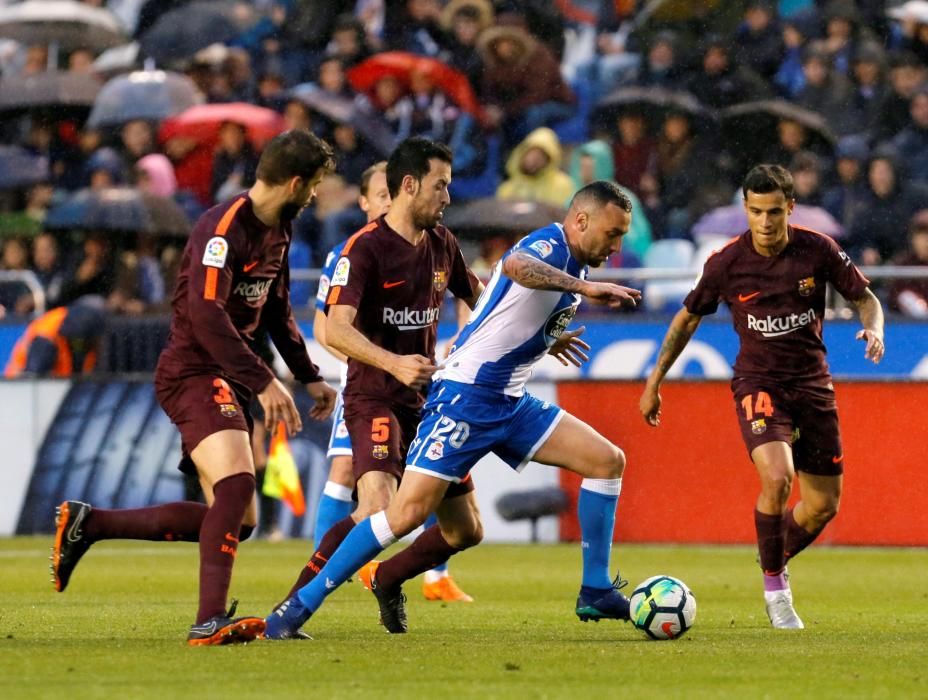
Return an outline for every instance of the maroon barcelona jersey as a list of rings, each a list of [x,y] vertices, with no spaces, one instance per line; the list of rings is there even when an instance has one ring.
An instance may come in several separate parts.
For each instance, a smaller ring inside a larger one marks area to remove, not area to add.
[[[847,300],[860,300],[870,283],[834,241],[825,235],[807,229],[789,226],[789,244],[780,254],[770,257],[762,256],[754,249],[749,231],[734,239],[707,260],[701,277],[683,303],[689,312],[700,316],[714,313],[722,300],[731,308],[734,327],[740,339],[740,349],[734,367],[735,378],[747,377],[789,382],[830,381],[822,334],[822,323],[825,307],[826,283],[831,283]]]
[[[256,217],[248,195],[242,195],[229,202],[212,208],[198,220],[185,249],[173,301],[173,315],[169,340],[159,359],[157,380],[178,380],[195,375],[218,375],[250,393],[260,393],[270,382],[274,374],[264,362],[248,348],[256,329],[261,321],[296,379],[304,383],[319,380],[318,370],[308,356],[304,340],[293,317],[290,304],[288,254],[291,232],[289,225],[269,228]]]
[[[355,233],[346,243],[332,275],[326,306],[348,305],[358,309],[354,325],[371,342],[391,352],[401,355],[418,354],[434,359],[438,319],[446,289],[460,299],[471,299],[479,281],[467,267],[456,239],[444,225],[428,230],[418,245],[413,245],[389,227],[382,216]],[[349,401],[352,396],[374,396],[386,401],[415,408],[422,406],[424,398],[420,393],[402,384],[387,372],[350,358],[347,382],[344,394]]]

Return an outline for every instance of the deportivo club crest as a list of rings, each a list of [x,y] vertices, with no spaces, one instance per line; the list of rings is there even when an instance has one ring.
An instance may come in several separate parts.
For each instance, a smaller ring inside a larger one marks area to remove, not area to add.
[[[810,296],[815,291],[815,281],[814,277],[808,277],[798,281],[798,290],[800,295],[806,297]]]
[[[378,445],[373,445],[372,452],[372,456],[376,459],[381,460],[386,459],[389,455],[389,445],[380,444]]]
[[[752,421],[751,426],[752,433],[758,435],[762,434],[766,431],[767,427],[764,419],[759,419]]]
[[[442,270],[443,271],[435,271],[433,274],[433,285],[436,291],[443,291],[447,284],[447,272]]]

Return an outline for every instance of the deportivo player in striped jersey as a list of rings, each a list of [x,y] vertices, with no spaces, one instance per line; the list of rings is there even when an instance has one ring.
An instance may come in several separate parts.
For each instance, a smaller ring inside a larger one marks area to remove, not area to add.
[[[171,332],[155,373],[155,392],[160,403],[181,434],[183,454],[180,469],[198,475],[209,505],[181,502],[136,509],[106,510],[69,500],[60,506],[52,569],[56,589],[63,592],[78,561],[94,542],[109,538],[200,542],[200,595],[198,615],[187,637],[190,646],[249,642],[264,632],[262,617],[234,617],[234,606],[226,613],[227,594],[239,540],[248,536],[256,523],[255,474],[250,438],[252,419],[246,410],[253,395],[260,401],[269,433],[282,420],[292,435],[301,428],[301,418],[290,393],[249,346],[259,323],[266,329],[297,381],[304,383],[315,404],[309,416],[322,420],[332,412],[337,393],[318,376],[290,307],[288,255],[293,219],[314,197],[316,187],[333,166],[331,147],[310,133],[294,130],[277,136],[266,147],[257,166],[257,183],[247,192],[207,211],[195,225],[185,250],[173,302]]]
[[[730,307],[740,345],[731,386],[743,440],[760,478],[761,488],[754,514],[767,613],[774,629],[798,629],[804,626],[793,607],[785,564],[812,543],[837,512],[841,496],[844,459],[833,387],[821,334],[828,282],[857,307],[863,327],[856,337],[866,342],[865,357],[878,364],[884,353],[882,308],[865,278],[832,238],[788,223],[794,204],[792,175],[779,165],[758,165],[748,173],[742,187],[749,229],[708,258],[700,278],[671,323],[639,404],[646,422],[657,427],[661,413],[660,384],[704,317],[715,312],[722,301]],[[787,501],[797,473],[802,500],[789,510]]]

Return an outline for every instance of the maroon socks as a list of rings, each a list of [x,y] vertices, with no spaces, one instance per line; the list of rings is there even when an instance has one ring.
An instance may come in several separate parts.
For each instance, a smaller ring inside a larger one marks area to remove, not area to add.
[[[249,473],[239,473],[223,479],[214,484],[214,502],[203,519],[199,535],[200,563],[200,599],[196,623],[200,624],[211,618],[225,613],[229,586],[243,517],[255,494],[255,477]]]
[[[161,541],[177,541],[194,542],[199,539],[200,530],[208,509],[206,505],[194,502],[186,501],[134,509],[102,509],[93,507],[84,527],[85,535],[92,541],[115,539],[127,539]]]
[[[313,554],[299,575],[287,596],[287,600],[315,577],[355,525],[354,521],[349,515],[332,525],[320,542],[318,548]]]
[[[761,567],[765,575],[772,576],[780,574],[785,567],[786,560],[784,552],[785,540],[785,529],[784,516],[764,514],[755,509],[754,513],[760,562]]]
[[[813,542],[820,535],[821,530],[811,533],[797,523],[792,509],[787,512],[785,517],[786,525],[785,548],[785,559],[788,560],[796,556]]]
[[[384,589],[388,589],[398,585],[445,562],[451,556],[459,551],[445,540],[438,525],[433,525],[420,534],[411,545],[389,559],[382,562],[377,569],[376,576],[377,584]]]

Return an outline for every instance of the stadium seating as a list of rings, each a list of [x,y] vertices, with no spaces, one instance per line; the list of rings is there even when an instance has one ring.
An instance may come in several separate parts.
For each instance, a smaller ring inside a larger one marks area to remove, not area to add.
[[[651,268],[690,269],[694,266],[695,247],[690,241],[683,239],[670,239],[655,241],[644,255],[644,266]],[[643,294],[644,308],[649,311],[662,312],[675,310],[692,287],[692,281],[664,280],[656,280],[645,283]]]

